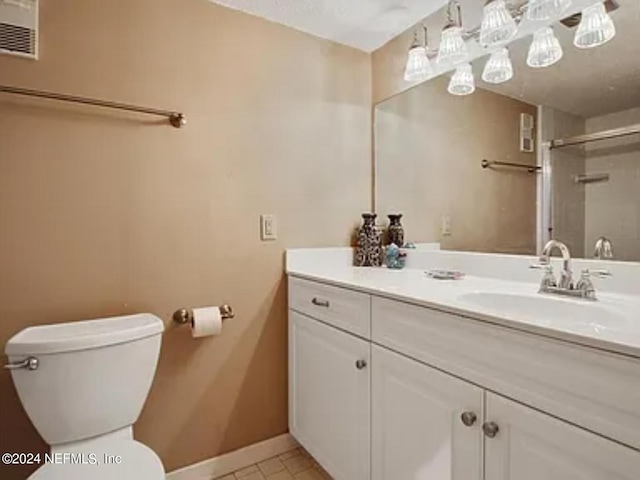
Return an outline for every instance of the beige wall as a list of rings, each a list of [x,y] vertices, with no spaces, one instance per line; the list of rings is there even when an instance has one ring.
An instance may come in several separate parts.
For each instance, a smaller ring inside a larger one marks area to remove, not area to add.
[[[408,50],[413,40],[414,28],[411,27],[372,53],[372,93],[373,103],[376,104],[407,90],[416,85],[405,81],[403,77],[405,68]],[[420,26],[427,25],[430,49],[438,45],[440,33],[446,18],[446,2],[442,1],[443,6],[419,23]],[[476,16],[479,23],[483,6],[474,0],[463,0],[463,9],[465,13],[465,22],[473,22],[472,18]]]
[[[372,53],[372,97],[374,105],[381,102],[412,87],[415,84],[406,82],[403,77],[406,63],[408,49],[412,42],[413,34],[413,29],[410,29],[397,36],[385,45]],[[433,18],[438,17],[435,14]]]
[[[200,0],[113,0],[41,0],[41,60],[34,62],[0,55],[0,83],[181,110],[187,114],[188,126],[180,131],[145,117],[5,96],[0,99],[0,345],[25,326],[145,311],[162,316],[166,326],[159,369],[147,404],[135,434],[159,453],[169,470],[287,432],[286,291],[283,275],[283,252],[286,247],[346,245],[362,211],[370,210],[371,58],[366,54]],[[0,371],[0,451],[25,452],[46,449],[21,408],[8,372]],[[224,303],[234,305],[237,316],[217,339],[191,340],[188,330],[170,325],[170,314],[179,307]],[[276,213],[280,240],[268,244],[259,241],[259,213]],[[3,467],[2,480],[23,479],[29,470]]]
[[[552,178],[553,230],[552,237],[566,243],[574,257],[584,257],[586,252],[584,240],[585,232],[585,184],[574,182],[575,175],[585,174],[585,159],[584,148],[580,145],[551,150],[552,172]],[[541,137],[543,142],[585,134],[585,119],[553,108],[542,106],[540,124],[542,130]]]
[[[481,168],[482,159],[505,161],[536,165],[536,154],[519,152],[520,113],[536,114],[536,107],[480,88],[468,97],[456,97],[447,92],[448,77],[440,77],[381,103],[376,108],[375,124],[376,190],[376,209],[384,223],[388,213],[404,213],[403,221],[408,241],[419,242],[439,241],[445,249],[511,253],[534,253],[536,245],[536,176],[522,170]],[[450,237],[441,234],[442,219],[450,216],[452,231]]]
[[[597,238],[603,234],[613,241],[615,258],[621,260],[640,261],[640,141],[637,135],[586,144],[586,172],[592,174],[607,173],[611,176],[608,182],[589,184],[586,188],[586,196],[585,241],[588,255],[592,254],[594,244]],[[586,119],[586,131],[591,133],[640,123],[640,107],[612,114]]]

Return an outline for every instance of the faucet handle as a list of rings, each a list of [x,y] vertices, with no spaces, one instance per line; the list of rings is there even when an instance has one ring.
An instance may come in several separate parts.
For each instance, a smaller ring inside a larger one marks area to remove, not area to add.
[[[537,264],[533,264],[529,265],[529,268],[532,269],[544,270],[546,272],[553,272],[553,268],[551,264],[549,263],[539,263]]]
[[[530,269],[534,269],[543,270],[544,274],[541,282],[540,291],[543,291],[549,287],[557,287],[557,282],[554,275],[552,266],[550,263],[544,264],[533,264],[529,266]]]
[[[613,274],[608,270],[597,270],[583,269],[582,272],[582,277],[592,277],[602,279],[609,278],[613,276]]]

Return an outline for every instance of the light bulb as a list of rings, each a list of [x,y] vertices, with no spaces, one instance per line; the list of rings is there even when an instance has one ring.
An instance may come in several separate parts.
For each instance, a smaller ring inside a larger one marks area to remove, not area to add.
[[[556,19],[572,4],[572,0],[530,0],[527,7],[526,15],[529,20],[534,21],[544,21],[552,19]]]
[[[507,9],[505,0],[489,0],[484,7],[484,13],[481,25],[479,41],[481,45],[490,47],[505,43],[515,36],[517,32],[517,24]]]
[[[605,43],[612,39],[616,33],[615,25],[607,12],[603,3],[598,3],[589,7],[582,11],[582,17],[574,38],[574,45],[579,48],[591,48],[596,47]]]
[[[533,40],[530,46],[527,57],[527,65],[533,68],[539,68],[551,66],[560,60],[563,55],[563,50],[551,27],[544,27],[534,33]]]
[[[508,49],[506,47],[492,53],[483,71],[482,77],[483,81],[493,84],[498,84],[506,82],[513,77],[513,68]]]
[[[409,51],[404,76],[405,81],[410,82],[414,82],[423,81],[429,78],[433,72],[427,54],[425,47],[415,44]]]
[[[468,62],[457,67],[454,74],[451,78],[448,88],[448,92],[451,94],[460,96],[472,94],[475,90],[475,83],[471,65]]]
[[[443,29],[441,36],[441,41],[439,47],[437,59],[437,63],[450,62],[453,66],[467,60],[469,55],[466,44],[463,38],[463,31],[462,27],[454,25],[449,25]]]

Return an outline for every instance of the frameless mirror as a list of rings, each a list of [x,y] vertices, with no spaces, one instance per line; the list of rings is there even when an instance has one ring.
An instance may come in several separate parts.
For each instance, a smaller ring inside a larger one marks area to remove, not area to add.
[[[440,242],[443,249],[521,254],[535,254],[550,237],[566,242],[574,257],[611,257],[615,260],[640,261],[640,1],[581,2],[596,8],[597,13],[581,11],[583,16],[607,14],[613,23],[615,36],[609,31],[585,31],[580,25],[581,16],[560,17],[549,30],[518,38],[507,45],[507,53],[501,48],[482,49],[474,39],[465,39],[483,56],[472,61],[470,71],[461,68],[441,74],[375,106],[376,212],[381,216],[402,212],[407,240],[417,243]],[[606,39],[604,44],[584,49],[585,42],[598,43]],[[437,65],[435,57],[430,55],[431,65]]]

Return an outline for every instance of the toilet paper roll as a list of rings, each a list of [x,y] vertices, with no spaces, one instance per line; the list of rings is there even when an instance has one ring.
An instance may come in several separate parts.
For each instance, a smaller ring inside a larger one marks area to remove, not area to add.
[[[193,309],[193,318],[191,326],[192,336],[196,338],[219,335],[221,333],[223,320],[220,310],[218,306],[211,307],[197,308]]]

